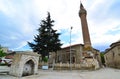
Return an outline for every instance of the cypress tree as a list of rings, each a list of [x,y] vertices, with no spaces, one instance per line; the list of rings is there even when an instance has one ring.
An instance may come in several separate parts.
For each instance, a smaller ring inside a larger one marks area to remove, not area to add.
[[[46,56],[50,57],[49,56],[49,52],[56,52],[56,51],[61,49],[61,45],[62,45],[60,42],[59,37],[60,33],[57,33],[57,30],[55,30],[51,27],[55,26],[53,25],[54,21],[55,20],[51,20],[51,17],[49,12],[48,11],[48,15],[45,20],[41,20],[40,25],[41,26],[37,29],[38,33],[35,37],[34,35],[34,43],[28,42],[28,44],[32,49],[35,53],[36,51],[37,53],[42,55],[42,59]]]

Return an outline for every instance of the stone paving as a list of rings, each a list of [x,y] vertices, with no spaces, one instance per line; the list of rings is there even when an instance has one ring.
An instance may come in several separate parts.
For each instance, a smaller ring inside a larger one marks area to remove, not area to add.
[[[39,70],[38,73],[39,71],[38,75],[35,75],[23,77],[20,78],[8,75],[4,73],[0,73],[0,79],[120,79],[120,69],[105,68],[102,68],[102,69],[94,71],[90,71],[76,70],[71,70],[73,71],[67,70],[68,71],[62,70],[59,71],[55,70],[56,71],[50,70]]]

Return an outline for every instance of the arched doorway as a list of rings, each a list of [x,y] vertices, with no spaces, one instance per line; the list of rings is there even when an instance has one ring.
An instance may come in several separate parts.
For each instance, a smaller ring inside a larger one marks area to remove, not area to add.
[[[33,75],[34,73],[35,64],[34,64],[33,60],[30,60],[28,61],[24,64],[22,76],[24,76]]]

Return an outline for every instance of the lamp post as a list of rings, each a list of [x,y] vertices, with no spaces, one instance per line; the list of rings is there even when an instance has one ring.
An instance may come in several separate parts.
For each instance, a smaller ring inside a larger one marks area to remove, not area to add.
[[[71,26],[70,31],[70,70],[72,70],[71,63],[71,34],[73,26],[72,28]]]

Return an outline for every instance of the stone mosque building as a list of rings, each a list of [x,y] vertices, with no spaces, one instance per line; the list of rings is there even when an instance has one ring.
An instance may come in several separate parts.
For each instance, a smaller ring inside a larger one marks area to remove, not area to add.
[[[54,56],[55,58],[55,63],[65,63],[80,64],[86,66],[90,65],[93,66],[93,65],[97,68],[99,68],[101,64],[101,59],[99,50],[95,49],[92,47],[90,38],[88,26],[86,16],[87,16],[87,12],[81,2],[80,6],[79,15],[81,22],[82,31],[84,44],[79,44],[71,45],[67,47],[65,47],[58,51],[57,52]]]

